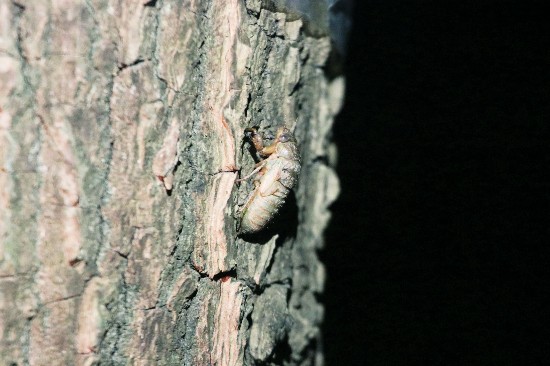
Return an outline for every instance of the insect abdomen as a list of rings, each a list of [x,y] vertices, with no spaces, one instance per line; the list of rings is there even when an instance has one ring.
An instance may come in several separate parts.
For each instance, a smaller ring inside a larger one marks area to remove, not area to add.
[[[282,184],[278,183],[280,187],[275,194],[265,196],[261,196],[257,188],[244,209],[244,211],[239,233],[245,234],[259,231],[264,228],[277,212],[284,203],[285,199],[289,192],[288,188],[284,187]]]

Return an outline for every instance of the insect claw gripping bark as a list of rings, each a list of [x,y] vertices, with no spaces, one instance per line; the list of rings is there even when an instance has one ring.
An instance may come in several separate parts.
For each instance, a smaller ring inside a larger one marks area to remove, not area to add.
[[[263,139],[256,128],[245,128],[245,137],[253,147],[259,161],[252,173],[238,181],[243,181],[256,174],[254,182],[255,188],[249,195],[244,205],[240,211],[242,215],[238,235],[255,233],[262,230],[272,219],[284,203],[286,198],[296,182],[301,168],[299,154],[296,141],[290,130],[284,127],[280,127],[272,144],[264,147]]]

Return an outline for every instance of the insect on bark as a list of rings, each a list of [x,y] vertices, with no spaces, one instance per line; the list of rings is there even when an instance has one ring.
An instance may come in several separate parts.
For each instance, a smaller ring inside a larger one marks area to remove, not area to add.
[[[257,232],[263,229],[275,215],[283,204],[290,191],[296,183],[301,167],[299,154],[296,141],[290,130],[281,126],[277,131],[274,142],[268,146],[264,146],[262,137],[254,127],[245,129],[245,137],[253,146],[260,160],[252,173],[238,181],[243,181],[257,174],[254,182],[255,188],[249,195],[241,211],[242,217],[238,234],[249,234]]]

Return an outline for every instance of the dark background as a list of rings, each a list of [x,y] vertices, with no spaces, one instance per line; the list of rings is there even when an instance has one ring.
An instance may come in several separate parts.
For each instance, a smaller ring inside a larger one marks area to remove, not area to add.
[[[327,246],[321,254],[328,273],[324,299],[326,306],[324,345],[327,365],[550,365],[550,337],[547,329],[550,261],[548,250],[550,185],[545,176],[550,168],[547,133],[550,114],[550,43],[545,29],[550,21],[550,13],[533,1],[434,1],[356,0],[346,68],[347,94],[345,105],[335,125],[334,138],[339,147],[339,172],[342,188],[340,199],[333,205],[333,219],[326,236]]]

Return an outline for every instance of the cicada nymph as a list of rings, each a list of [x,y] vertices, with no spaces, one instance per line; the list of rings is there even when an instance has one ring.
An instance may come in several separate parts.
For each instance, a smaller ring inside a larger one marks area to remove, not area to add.
[[[240,223],[239,234],[252,234],[263,229],[275,215],[284,203],[287,196],[296,183],[301,167],[299,154],[296,141],[290,130],[284,127],[280,127],[272,144],[264,147],[262,137],[255,128],[245,128],[245,136],[252,145],[260,160],[251,174],[239,181],[245,180],[256,174],[254,182],[255,188],[249,195],[242,209],[242,218]]]

